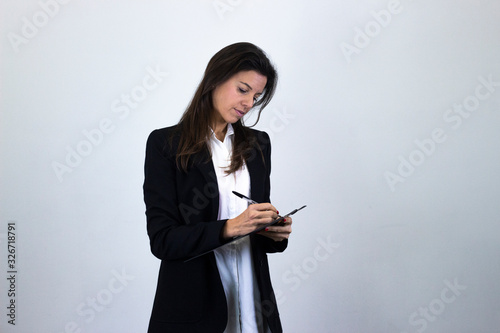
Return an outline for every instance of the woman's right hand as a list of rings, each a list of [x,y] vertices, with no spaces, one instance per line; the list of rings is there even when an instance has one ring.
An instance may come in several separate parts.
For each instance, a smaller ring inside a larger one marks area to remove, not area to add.
[[[245,211],[235,218],[227,220],[222,231],[222,237],[225,239],[229,239],[247,234],[266,224],[270,223],[278,217],[278,213],[275,207],[269,203],[262,203],[249,205]]]

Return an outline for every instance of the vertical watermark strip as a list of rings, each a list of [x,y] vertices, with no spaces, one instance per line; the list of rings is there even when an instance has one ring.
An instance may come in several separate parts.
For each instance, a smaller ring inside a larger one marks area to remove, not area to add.
[[[17,301],[16,297],[17,289],[17,257],[16,259],[17,249],[16,247],[17,243],[17,238],[16,221],[9,221],[7,224],[7,261],[6,278],[8,282],[7,294],[8,304],[6,308],[7,311],[6,315],[8,324],[12,325],[16,325],[16,311]]]

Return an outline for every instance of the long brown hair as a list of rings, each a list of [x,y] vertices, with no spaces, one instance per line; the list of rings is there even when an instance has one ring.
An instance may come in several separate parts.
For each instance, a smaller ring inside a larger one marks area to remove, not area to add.
[[[266,77],[267,82],[261,97],[254,103],[253,107],[260,106],[256,122],[251,126],[255,126],[260,118],[261,112],[270,102],[275,92],[277,81],[277,72],[262,49],[248,42],[240,42],[225,47],[215,54],[208,63],[203,77],[191,101],[179,122],[180,140],[176,157],[177,166],[183,170],[187,171],[191,156],[207,148],[207,139],[211,133],[210,128],[214,117],[213,92],[217,86],[225,82],[238,72],[253,70]],[[234,130],[234,137],[232,159],[227,173],[232,173],[241,168],[246,158],[248,158],[256,144],[256,139],[241,119],[232,125]]]

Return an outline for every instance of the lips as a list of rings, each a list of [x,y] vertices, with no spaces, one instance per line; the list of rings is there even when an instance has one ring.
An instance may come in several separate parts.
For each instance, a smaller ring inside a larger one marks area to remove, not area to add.
[[[242,117],[246,114],[245,113],[235,108],[236,109],[234,109],[239,116]]]

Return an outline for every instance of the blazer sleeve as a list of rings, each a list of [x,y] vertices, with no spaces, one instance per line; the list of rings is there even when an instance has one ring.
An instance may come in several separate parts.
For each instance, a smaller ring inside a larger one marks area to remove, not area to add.
[[[178,186],[176,178],[179,174],[175,160],[175,150],[166,148],[166,135],[164,130],[154,130],[147,139],[144,171],[145,175],[143,188],[146,207],[147,229],[152,253],[158,258],[164,260],[180,260],[189,258],[217,247],[223,244],[221,237],[221,231],[226,220],[208,221],[201,221],[197,223],[186,223],[183,218],[179,209]]]

